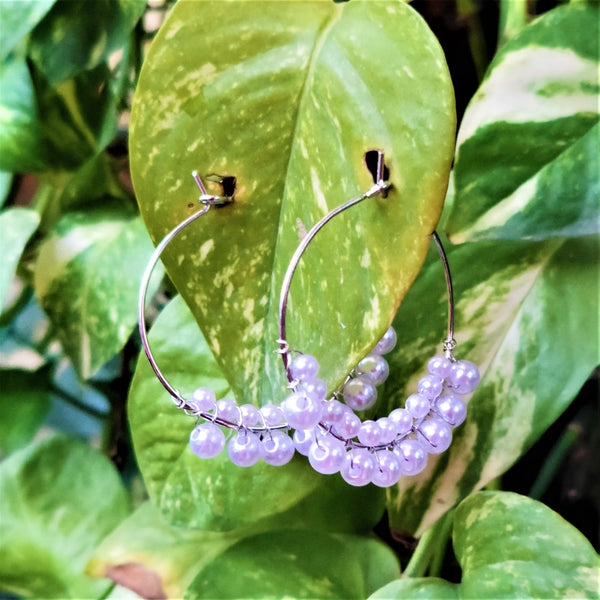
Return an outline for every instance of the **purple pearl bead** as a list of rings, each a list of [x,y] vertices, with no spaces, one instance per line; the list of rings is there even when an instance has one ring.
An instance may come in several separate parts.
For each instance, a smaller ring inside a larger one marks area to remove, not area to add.
[[[192,394],[192,403],[196,410],[194,410],[194,414],[202,412],[208,412],[214,409],[215,405],[215,394],[210,388],[197,388]]]
[[[389,366],[386,360],[381,355],[372,353],[368,355],[359,362],[356,368],[356,372],[360,375],[365,375],[377,386],[382,384],[387,378],[389,374]]]
[[[261,451],[263,460],[268,464],[274,466],[281,466],[288,463],[292,458],[295,452],[294,444],[291,438],[284,431],[274,431],[267,435],[261,442]]]
[[[427,463],[427,452],[421,443],[414,439],[404,439],[395,447],[394,451],[400,459],[400,464],[403,475],[415,475],[423,471]]]
[[[249,404],[244,404],[240,406],[241,417],[242,419],[242,424],[247,427],[254,427],[260,423],[261,423],[261,419],[259,410],[253,405]]]
[[[436,397],[440,395],[443,389],[443,381],[438,377],[434,375],[426,375],[419,380],[417,388],[419,394],[431,400],[435,399]]]
[[[374,348],[372,352],[380,355],[389,353],[396,345],[397,337],[396,333],[393,327],[390,327],[385,333],[381,339]]]
[[[316,443],[312,444],[308,454],[309,461],[314,470],[323,474],[332,474],[338,472],[341,468],[345,460],[346,452],[344,444],[338,440],[328,435],[325,437],[318,437]]]
[[[452,361],[444,356],[434,356],[429,360],[428,365],[428,372],[432,375],[434,375],[442,379],[446,379],[450,372],[452,365]]]
[[[407,398],[405,405],[406,409],[415,419],[419,419],[425,417],[428,413],[431,407],[430,400],[419,393],[413,394]]]
[[[219,400],[216,404],[216,416],[223,419],[228,422],[234,424],[239,424],[240,418],[240,414],[239,409],[235,401],[227,398],[224,398]]]
[[[394,452],[388,450],[378,451],[376,457],[376,466],[372,478],[372,483],[380,487],[388,487],[397,483],[402,475],[401,464],[399,459]]]
[[[448,423],[453,427],[456,427],[463,423],[467,415],[466,405],[458,395],[451,392],[444,392],[436,401],[435,407],[438,414]]]
[[[465,360],[460,360],[454,363],[453,364],[448,379],[448,384],[454,391],[460,394],[468,394],[474,391],[480,381],[480,377],[478,369],[472,362]]]
[[[307,456],[311,447],[315,441],[315,429],[309,429],[303,430],[298,428],[293,435],[293,442],[296,449],[301,455]]]
[[[272,404],[268,404],[261,407],[260,412],[265,425],[269,427],[274,427],[282,424],[284,420],[283,412],[280,407],[276,406]]]
[[[301,391],[288,396],[281,404],[285,419],[289,426],[295,429],[308,429],[313,427],[318,424],[322,413],[322,402],[313,398],[305,393]]]
[[[211,423],[205,423],[195,427],[191,432],[189,441],[192,451],[201,458],[208,459],[213,458],[219,454],[223,449],[225,445],[225,436],[219,427]]]
[[[305,381],[314,379],[318,373],[319,369],[319,365],[317,360],[313,356],[302,354],[293,361],[290,368],[290,373],[293,378],[300,381]]]
[[[376,460],[372,453],[368,450],[358,448],[346,453],[345,459],[341,471],[342,478],[351,485],[356,486],[364,486],[370,482],[376,467]]]
[[[345,439],[352,439],[357,435],[361,425],[361,420],[357,415],[353,413],[351,409],[347,409],[344,413],[341,420],[333,425],[333,429],[336,434]]]
[[[389,415],[389,420],[393,422],[395,426],[397,435],[402,435],[407,433],[411,430],[413,423],[413,417],[411,413],[407,410],[402,408],[398,408],[393,410]]]
[[[327,392],[327,387],[325,382],[321,379],[315,378],[303,382],[300,389],[306,392],[306,394],[318,400],[325,400]]]
[[[367,420],[362,423],[358,432],[358,439],[360,443],[366,446],[377,446],[380,442],[382,432],[378,423],[371,420]]]
[[[254,465],[261,457],[261,448],[257,436],[247,431],[240,431],[232,437],[228,444],[228,454],[232,462],[238,466],[247,467]]]
[[[331,424],[340,422],[343,418],[346,411],[346,407],[337,400],[333,399],[328,401],[323,401],[323,408],[322,419],[325,423],[329,423]]]
[[[375,386],[367,376],[360,375],[350,380],[344,385],[343,393],[344,401],[348,406],[354,410],[365,410],[370,408],[375,404],[377,396],[377,391]]]
[[[380,444],[388,444],[392,442],[395,438],[397,434],[396,428],[396,424],[387,417],[378,418],[376,422],[379,426],[381,431],[380,440]]]
[[[431,418],[423,421],[420,425],[418,431],[419,435],[419,439],[426,451],[431,454],[439,454],[447,450],[451,443],[452,439],[452,434],[450,426],[443,420],[436,418]]]

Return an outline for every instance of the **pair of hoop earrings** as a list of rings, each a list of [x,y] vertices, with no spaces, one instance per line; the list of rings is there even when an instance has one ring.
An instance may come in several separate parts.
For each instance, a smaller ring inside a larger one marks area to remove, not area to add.
[[[396,332],[390,327],[368,355],[351,371],[342,387],[327,398],[327,384],[318,377],[319,364],[315,357],[291,350],[286,338],[286,309],[292,278],[302,256],[317,233],[335,216],[368,198],[379,196],[385,197],[392,186],[382,151],[369,151],[364,156],[375,183],[368,191],[336,208],[320,220],[305,236],[293,255],[284,277],[280,295],[279,312],[280,337],[277,341],[291,392],[279,405],[269,404],[258,409],[252,404],[237,405],[234,400],[226,398],[217,400],[213,391],[207,388],[197,388],[188,400],[171,386],[158,367],[149,345],[145,322],[145,300],[151,274],[164,249],[185,228],[212,208],[225,206],[234,201],[236,178],[208,176],[210,181],[220,183],[224,193],[218,196],[209,194],[197,172],[192,174],[201,192],[199,200],[204,207],[174,228],[157,246],[147,266],[141,283],[138,307],[139,329],[144,351],[156,375],[179,409],[197,420],[190,436],[190,449],[201,458],[210,459],[221,453],[226,445],[231,462],[241,467],[249,467],[261,460],[275,467],[289,463],[296,451],[307,456],[310,464],[318,473],[331,474],[339,472],[345,481],[357,487],[371,483],[381,487],[393,486],[404,475],[415,475],[425,468],[428,455],[443,453],[452,441],[452,429],[462,424],[466,416],[466,405],[461,397],[473,392],[479,381],[479,371],[472,362],[455,359],[453,287],[447,259],[437,232],[431,234],[441,258],[445,274],[449,305],[448,334],[443,343],[443,354],[431,358],[428,363],[428,373],[419,380],[416,392],[408,397],[403,408],[396,408],[386,417],[362,422],[356,413],[372,407],[376,400],[377,388],[388,376],[389,368],[384,356],[395,347]],[[223,427],[235,432],[227,443]],[[292,352],[299,353],[295,360],[289,360]]]

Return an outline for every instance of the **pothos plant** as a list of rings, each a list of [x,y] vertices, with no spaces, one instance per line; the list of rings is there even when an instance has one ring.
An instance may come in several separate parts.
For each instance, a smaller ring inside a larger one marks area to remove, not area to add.
[[[463,118],[455,145],[454,91],[441,47],[416,10],[401,2],[180,2],[173,7],[144,58],[143,1],[1,3],[0,139],[2,258],[0,269],[2,389],[0,417],[0,588],[18,596],[52,598],[427,598],[598,597],[598,555],[582,534],[541,502],[490,486],[562,415],[597,364],[598,144],[598,7],[593,2],[562,5],[526,23],[525,2],[504,2],[502,42]],[[361,156],[370,148],[382,148],[388,157],[394,192],[334,221],[307,256],[291,291],[290,338],[294,345],[317,355],[332,390],[393,320],[400,339],[390,359],[390,376],[371,416],[385,414],[402,403],[442,339],[446,312],[443,274],[434,253],[428,254],[428,232],[445,232],[457,295],[457,338],[463,354],[480,365],[484,376],[450,450],[420,474],[385,492],[372,486],[351,489],[337,476],[319,476],[300,458],[283,467],[236,468],[224,457],[202,462],[187,448],[191,419],[177,412],[142,356],[134,370],[137,285],[154,243],[195,208],[192,169],[235,175],[240,185],[233,210],[208,215],[164,256],[168,279],[152,282],[158,298],[151,339],[160,366],[184,393],[202,385],[257,405],[282,399],[285,385],[276,354],[276,301],[282,274],[302,232],[328,211],[368,186]],[[124,181],[119,140],[126,134],[131,90],[136,86],[130,130],[130,161],[139,211]],[[372,532],[377,531],[420,540],[409,560]],[[450,537],[461,577],[441,579]],[[123,411],[126,400],[135,460],[128,456]]]

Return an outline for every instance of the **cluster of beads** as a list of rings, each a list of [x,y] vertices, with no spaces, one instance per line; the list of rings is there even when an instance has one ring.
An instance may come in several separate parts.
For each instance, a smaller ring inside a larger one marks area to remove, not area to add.
[[[387,364],[381,355],[392,350],[396,341],[396,333],[391,327],[372,352],[356,366],[354,377],[349,378],[343,388],[343,404],[335,395],[328,400],[325,382],[317,378],[319,367],[317,360],[312,356],[301,354],[290,364],[290,374],[294,381],[293,392],[278,407],[270,404],[258,409],[249,403],[239,406],[231,399],[217,399],[209,388],[198,388],[184,407],[187,412],[208,421],[195,427],[190,436],[190,445],[193,452],[201,458],[214,458],[227,446],[228,455],[234,464],[247,468],[260,460],[274,466],[283,465],[290,461],[296,451],[307,456],[310,464],[318,473],[331,474],[339,472],[345,481],[354,486],[361,486],[370,483],[383,487],[394,485],[402,475],[415,475],[425,468],[428,455],[444,452],[450,445],[453,428],[461,424],[466,416],[466,407],[461,396],[473,392],[479,381],[479,371],[472,362],[436,355],[428,361],[428,374],[419,380],[416,393],[408,397],[404,408],[396,408],[386,417],[362,422],[354,411],[369,408],[376,400],[375,386],[384,382],[389,370]],[[236,431],[228,443],[219,424]],[[290,429],[295,430],[292,438],[287,434]]]

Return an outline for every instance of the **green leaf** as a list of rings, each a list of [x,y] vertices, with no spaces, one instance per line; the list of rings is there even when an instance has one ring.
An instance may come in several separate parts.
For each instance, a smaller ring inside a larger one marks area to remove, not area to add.
[[[9,172],[0,171],[0,207],[2,207],[8,198],[12,186],[13,180],[13,174]]]
[[[437,578],[402,579],[391,583],[372,595],[369,600],[410,598],[445,599],[463,598],[467,599],[558,598],[597,598],[599,586],[598,556],[591,545],[580,532],[543,504],[510,492],[482,492],[468,498],[459,505],[454,516],[453,544],[455,553],[462,570],[461,584],[452,584]]]
[[[45,15],[50,9],[56,0],[3,0],[0,4],[0,31],[2,31],[2,36],[0,36],[0,61],[5,59],[9,53],[23,37],[27,35]]]
[[[192,212],[187,206],[198,194],[190,171],[237,176],[236,202],[202,218],[166,250],[165,263],[170,276],[190,307],[238,401],[259,404],[283,399],[286,380],[276,349],[279,292],[285,269],[303,233],[333,208],[371,188],[373,182],[362,160],[366,150],[384,149],[394,187],[387,199],[370,199],[329,223],[327,232],[317,237],[303,258],[292,287],[288,318],[288,337],[292,347],[318,356],[322,376],[333,389],[382,335],[425,258],[428,235],[437,223],[447,184],[455,126],[454,101],[449,75],[439,44],[418,14],[403,2],[305,2],[183,2],[176,5],[154,41],[143,67],[132,111],[131,146],[132,175],[142,215],[155,242]]]
[[[398,576],[399,570],[397,560],[390,548],[376,540],[351,536],[337,536],[315,531],[298,531],[285,529],[261,534],[244,539],[231,547],[204,568],[197,576],[185,595],[186,600],[232,598],[330,598],[359,599],[364,598],[383,584]]]
[[[47,370],[41,370],[34,373],[13,369],[2,369],[0,373],[2,381],[2,395],[0,395],[0,454],[7,455],[25,446],[31,441],[43,422],[50,407],[51,393]]]
[[[48,15],[34,30],[29,43],[29,55],[45,74],[49,82],[53,86],[85,71],[93,69],[107,61],[108,57],[127,43],[129,34],[145,9],[146,4],[145,0],[96,0],[86,3],[58,0]]]
[[[51,234],[41,246],[35,269],[34,281],[36,294],[54,326],[64,349],[82,378],[87,379],[122,348],[137,321],[137,299],[140,276],[153,250],[140,218],[118,206],[107,207],[70,213],[61,219]],[[152,290],[159,281],[155,280]]]
[[[598,314],[592,301],[597,289],[598,241],[592,237],[534,243],[516,242],[500,244],[489,242],[467,244],[449,251],[456,292],[456,356],[474,361],[485,376],[469,402],[467,421],[454,432],[454,440],[449,450],[438,457],[431,457],[426,471],[415,477],[402,479],[390,495],[388,503],[391,528],[419,536],[446,511],[462,499],[508,469],[539,437],[570,403],[599,361],[598,337],[589,333],[598,329]],[[428,358],[441,352],[439,342],[443,337],[447,311],[443,272],[432,248],[432,261],[406,297],[395,321],[399,339],[397,349],[390,357],[390,376],[378,401],[378,415],[403,405],[405,398],[416,390],[416,382],[425,372]]]
[[[506,43],[497,54],[484,81],[466,111],[459,133],[455,166],[456,200],[447,225],[452,241],[490,239],[543,239],[559,236],[584,236],[598,231],[600,222],[599,127],[598,45],[600,16],[598,4],[590,3],[559,7],[543,15]]]
[[[40,218],[38,213],[34,210],[23,208],[10,208],[0,213],[0,255],[3,259],[0,263],[0,313],[6,301],[8,291],[14,277],[16,268],[26,244],[38,226]]]
[[[142,353],[131,386],[128,405],[129,417],[136,456],[151,498],[171,523],[217,531],[227,531],[277,515],[279,521],[298,528],[296,522],[303,521],[306,527],[322,527],[329,531],[365,532],[371,529],[381,517],[383,510],[383,495],[380,489],[360,490],[344,485],[339,477],[322,476],[313,471],[304,458],[299,457],[283,467],[273,467],[261,462],[246,470],[230,463],[226,451],[213,460],[201,460],[190,451],[188,442],[194,421],[176,409]],[[205,386],[215,390],[217,397],[230,396],[229,388],[192,316],[181,298],[177,297],[162,312],[150,332],[150,341],[156,361],[168,380],[186,397],[196,388]],[[337,510],[340,504],[349,507],[344,511]]]
[[[106,581],[95,581],[82,574],[83,568],[94,547],[128,514],[128,501],[117,472],[107,459],[84,444],[62,437],[55,437],[15,453],[0,465],[0,532],[3,543],[0,549],[0,580],[3,589],[20,595],[49,598],[97,598],[108,587]]]

